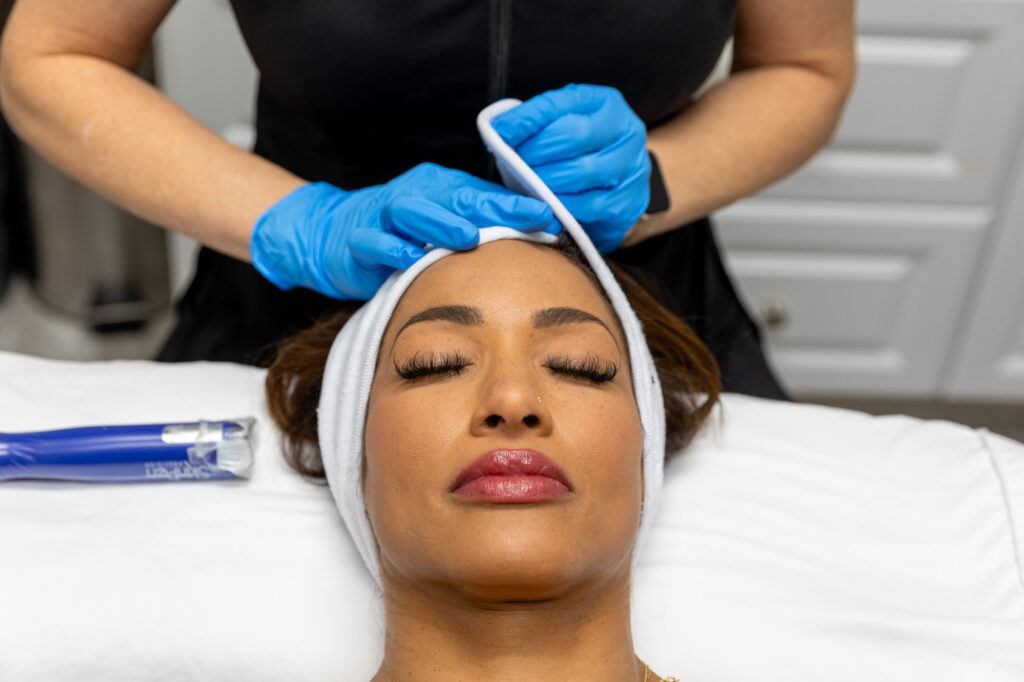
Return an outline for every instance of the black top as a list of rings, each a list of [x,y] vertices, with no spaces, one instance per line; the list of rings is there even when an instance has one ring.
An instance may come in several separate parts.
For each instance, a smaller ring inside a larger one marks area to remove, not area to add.
[[[572,82],[616,86],[650,129],[680,113],[710,72],[732,30],[736,0],[342,0],[232,0],[236,16],[260,74],[255,152],[310,181],[327,181],[347,190],[383,183],[419,163],[429,161],[495,180],[494,167],[476,132],[475,116],[485,105],[503,97],[527,98]],[[267,359],[266,349],[284,335],[307,325],[331,304],[331,300],[307,290],[279,291],[249,265],[203,248],[194,281],[179,307],[181,321],[159,358],[165,360],[206,359],[256,363]],[[741,337],[757,336],[725,275],[706,219],[616,254],[615,258],[655,274],[672,307],[692,324],[722,360]]]

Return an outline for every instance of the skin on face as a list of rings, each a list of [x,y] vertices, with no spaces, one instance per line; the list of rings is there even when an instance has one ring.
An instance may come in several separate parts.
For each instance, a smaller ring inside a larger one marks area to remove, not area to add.
[[[478,600],[501,602],[553,599],[628,576],[631,552],[636,535],[642,492],[641,462],[642,430],[633,393],[626,342],[611,306],[581,270],[552,248],[521,241],[503,240],[445,258],[424,271],[406,291],[384,336],[369,403],[366,427],[364,489],[367,512],[380,548],[381,569],[385,582],[453,592]],[[567,474],[572,492],[554,501],[523,504],[497,504],[466,500],[452,493],[452,483],[463,469],[482,454],[504,448],[528,448],[543,453]],[[415,315],[440,306],[467,306],[480,314],[473,320],[429,319],[408,323]],[[567,307],[588,313],[600,322],[572,313],[570,321],[537,325],[539,311]],[[565,372],[565,365],[582,362],[605,373],[617,367],[614,378],[598,382]],[[398,374],[413,365],[450,366],[455,355],[462,369],[429,374],[410,380]]]

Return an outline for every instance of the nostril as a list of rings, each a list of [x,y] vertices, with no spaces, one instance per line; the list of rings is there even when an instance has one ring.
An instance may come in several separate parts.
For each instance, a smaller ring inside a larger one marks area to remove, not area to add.
[[[492,414],[485,419],[484,422],[487,426],[492,428],[497,426],[502,420],[501,416],[494,414]]]
[[[531,428],[537,426],[539,422],[539,418],[535,415],[530,415],[524,416],[523,422],[526,426]]]

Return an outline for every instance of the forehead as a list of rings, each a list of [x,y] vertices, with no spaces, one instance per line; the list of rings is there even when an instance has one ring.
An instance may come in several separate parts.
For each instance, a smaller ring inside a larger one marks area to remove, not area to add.
[[[430,266],[410,285],[395,310],[390,327],[423,309],[441,305],[466,305],[480,308],[486,319],[501,319],[518,320],[540,309],[555,307],[575,307],[591,313],[606,321],[614,329],[619,327],[617,317],[602,293],[586,274],[563,255],[551,247],[518,240],[498,240],[466,252],[451,255]]]

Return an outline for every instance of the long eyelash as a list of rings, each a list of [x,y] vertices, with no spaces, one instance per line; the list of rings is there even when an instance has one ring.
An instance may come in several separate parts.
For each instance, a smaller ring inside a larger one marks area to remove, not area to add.
[[[456,375],[472,363],[457,352],[447,353],[430,353],[425,357],[418,352],[400,366],[394,361],[395,370],[400,377],[407,380],[414,380],[421,377],[431,375],[445,375],[449,374]]]
[[[615,363],[602,361],[589,353],[582,359],[567,356],[559,358],[550,358],[546,360],[543,366],[557,373],[596,383],[604,383],[610,381],[616,376],[618,369]]]

